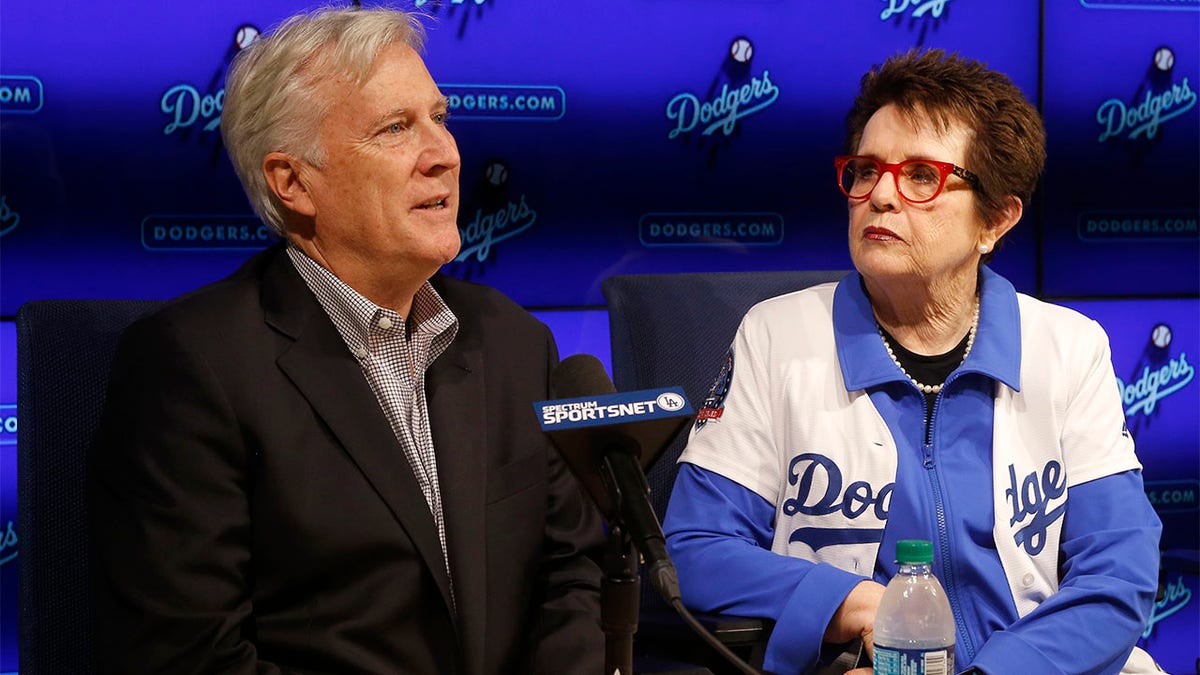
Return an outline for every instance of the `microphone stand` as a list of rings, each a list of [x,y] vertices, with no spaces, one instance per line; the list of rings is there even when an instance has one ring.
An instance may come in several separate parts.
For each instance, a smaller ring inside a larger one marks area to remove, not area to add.
[[[632,675],[633,637],[638,627],[640,596],[640,580],[638,574],[638,558],[630,538],[618,524],[610,523],[607,545],[604,558],[604,574],[601,587],[601,622],[605,637],[605,675]]]

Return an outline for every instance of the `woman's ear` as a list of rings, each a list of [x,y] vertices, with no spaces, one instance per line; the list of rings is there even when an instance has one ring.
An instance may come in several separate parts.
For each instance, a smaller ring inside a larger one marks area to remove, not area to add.
[[[997,219],[993,222],[986,225],[981,238],[980,245],[986,245],[988,250],[994,251],[996,243],[1013,228],[1023,215],[1023,205],[1021,199],[1014,195],[1009,195],[1006,200],[1005,205]]]

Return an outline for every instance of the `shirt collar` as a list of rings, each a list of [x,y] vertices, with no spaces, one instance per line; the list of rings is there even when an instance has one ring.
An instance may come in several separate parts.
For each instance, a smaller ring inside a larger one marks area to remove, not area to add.
[[[375,304],[311,258],[294,244],[289,244],[287,250],[289,257],[334,324],[352,353],[365,353],[369,340],[370,329],[385,317],[398,325],[405,323],[405,317],[394,311]],[[419,332],[428,331],[435,347],[429,361],[433,361],[445,348],[457,333],[458,324],[457,319],[430,282],[426,281],[415,294],[410,312],[410,324]]]
[[[856,270],[841,280],[835,291],[833,307],[833,321],[838,357],[847,391],[861,390],[887,382],[906,379],[886,352],[878,331],[869,300],[862,286],[861,276]],[[974,345],[965,362],[957,369],[956,373],[977,372],[997,380],[1018,391],[1021,356],[1020,318],[1016,291],[1009,281],[984,266],[981,270],[980,316]]]

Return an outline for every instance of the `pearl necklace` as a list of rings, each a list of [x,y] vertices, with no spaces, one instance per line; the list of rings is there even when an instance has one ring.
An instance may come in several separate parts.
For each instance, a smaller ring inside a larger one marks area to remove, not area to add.
[[[881,325],[876,321],[879,333],[888,354],[894,363],[909,380],[921,391],[926,394],[936,394],[940,392],[944,383],[933,385],[924,384],[918,381],[909,374],[896,356],[892,347],[884,333]],[[977,331],[980,309],[980,304],[977,296],[974,308],[972,323],[968,333],[967,344],[960,364],[965,361],[973,346]]]

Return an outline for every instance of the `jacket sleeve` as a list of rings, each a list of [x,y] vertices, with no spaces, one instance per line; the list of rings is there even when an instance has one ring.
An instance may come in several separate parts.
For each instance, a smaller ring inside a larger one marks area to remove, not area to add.
[[[1074,672],[1119,673],[1149,618],[1158,579],[1158,543],[1162,525],[1145,496],[1140,471],[1131,470],[1072,487],[1065,517],[1061,547],[1062,577],[1058,591],[1006,629],[995,633],[979,651],[972,665],[989,674],[1020,672],[1057,673]]]
[[[1074,317],[1071,330],[1054,327],[1059,358],[1070,362],[1065,372],[1075,375],[1062,381],[1065,392],[1058,435],[1069,487],[1059,549],[1059,588],[1028,613],[1003,630],[994,633],[978,652],[974,664],[989,674],[1015,672],[1060,673],[1064,672],[1119,673],[1149,618],[1158,579],[1158,544],[1162,526],[1145,495],[1132,437],[1125,426],[1125,417],[1112,363],[1108,338],[1100,324],[1085,317]]]
[[[549,441],[544,444],[549,470],[549,482],[543,560],[541,573],[539,605],[531,637],[530,664],[523,672],[548,675],[563,672],[564,664],[571,664],[572,673],[603,673],[605,638],[600,623],[600,563],[603,554],[604,528],[598,508],[583,492],[579,483]],[[547,329],[548,352],[552,371],[559,358],[553,338]]]
[[[781,675],[807,672],[818,664],[824,631],[839,605],[863,578],[829,565],[776,554],[770,550],[773,537],[774,506],[760,496],[723,476],[684,462],[674,485],[664,525],[669,552],[678,570],[683,600],[691,609],[770,619],[776,622],[764,657],[764,669]]]
[[[126,334],[118,348],[108,392],[107,405],[90,458],[94,607],[97,652],[101,672],[142,673],[208,672],[257,673],[280,672],[271,665],[257,662],[255,646],[246,638],[252,608],[249,589],[250,525],[247,487],[248,459],[233,413],[217,380],[201,358],[185,349],[172,326],[159,318],[135,324]]]

